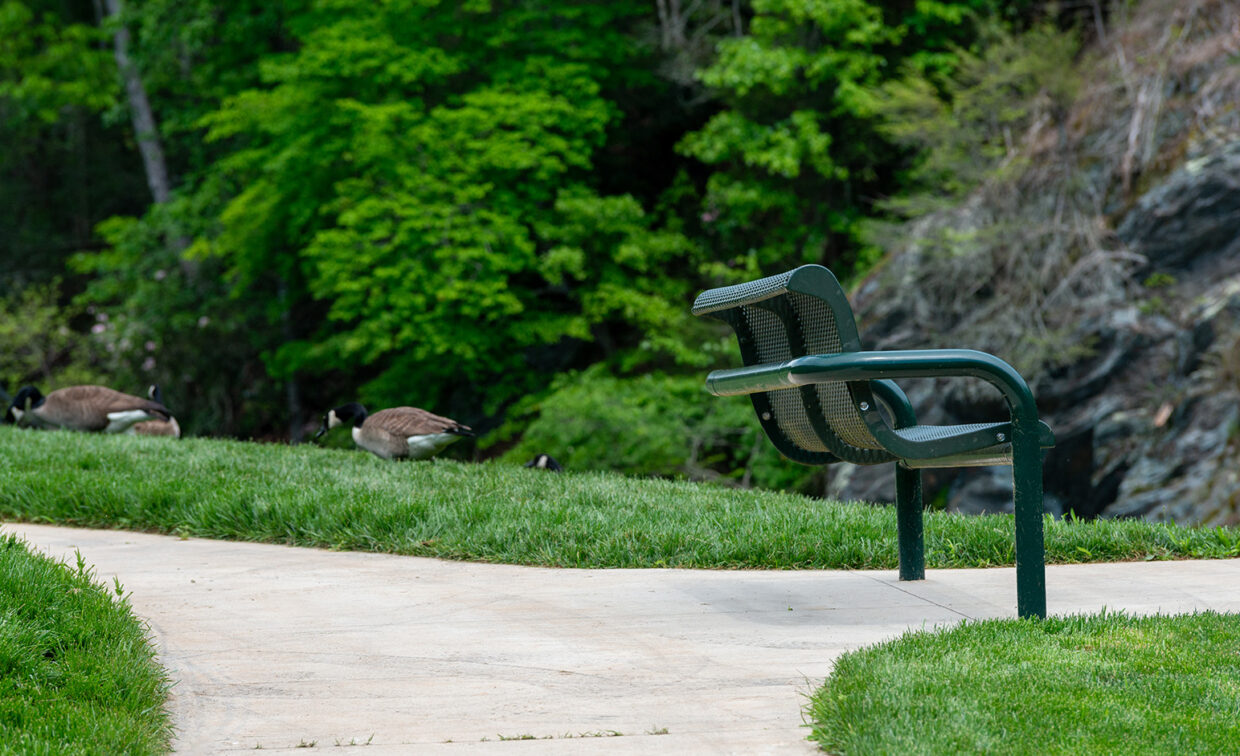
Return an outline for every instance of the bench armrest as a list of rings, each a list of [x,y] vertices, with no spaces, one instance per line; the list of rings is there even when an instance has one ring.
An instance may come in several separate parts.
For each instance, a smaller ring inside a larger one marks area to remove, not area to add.
[[[1024,379],[1007,363],[997,357],[980,351],[963,349],[940,349],[936,350],[898,350],[878,352],[849,352],[827,355],[812,355],[781,362],[760,364],[734,369],[713,371],[706,378],[707,390],[717,396],[729,396],[792,388],[821,382],[955,376],[976,377],[991,383],[1002,392],[1010,407],[1014,420],[1036,422],[1037,412],[1033,397]]]
[[[896,428],[908,428],[918,425],[915,412],[910,401],[902,389],[893,381],[885,379],[870,381],[870,387],[874,398],[887,407]]]

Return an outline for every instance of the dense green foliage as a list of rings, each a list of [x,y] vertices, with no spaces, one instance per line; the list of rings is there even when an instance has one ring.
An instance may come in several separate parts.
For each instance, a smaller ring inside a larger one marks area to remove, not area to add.
[[[93,382],[98,375],[91,365],[100,361],[94,340],[70,327],[70,322],[78,313],[75,307],[62,308],[59,303],[59,281],[46,284],[32,284],[8,299],[0,299],[0,387],[35,378],[40,384],[55,387]]]
[[[872,197],[898,192],[899,153],[880,136],[883,123],[876,112],[876,93],[905,66],[916,75],[926,72],[942,75],[954,72],[978,33],[977,22],[992,16],[997,6],[984,0],[960,2],[875,3],[862,0],[755,0],[749,34],[720,42],[717,59],[700,73],[703,82],[718,91],[726,107],[680,143],[680,151],[716,168],[707,182],[703,218],[708,238],[727,258],[746,258],[753,271],[769,271],[795,262],[835,262],[842,272],[874,252],[863,247],[859,221],[872,213]]]
[[[998,752],[1016,754],[1163,753],[1210,754],[1231,752],[1240,738],[1236,691],[1240,683],[1240,619],[1236,615],[1208,613],[1172,617],[1105,614],[1029,620],[992,620],[966,623],[948,630],[911,632],[901,638],[842,655],[824,686],[813,695],[806,712],[816,741],[828,752],[925,754]]]
[[[184,440],[21,430],[0,426],[0,468],[7,471],[0,492],[0,518],[151,531],[322,547],[566,567],[895,568],[897,560],[895,508],[834,502],[775,492],[740,491],[720,486],[600,473],[555,473],[496,462],[468,464],[448,460],[395,464],[362,452],[205,439]],[[1082,522],[1046,520],[1046,560],[1059,563],[1240,556],[1240,530],[1184,528],[1131,520]],[[931,568],[1012,565],[1014,557],[1013,519],[1009,516],[974,517],[926,513],[926,565]]]
[[[635,382],[618,393],[637,393],[729,359],[722,331],[687,314],[694,292],[806,262],[827,262],[843,275],[872,263],[879,251],[862,235],[863,221],[889,212],[881,201],[918,188],[921,145],[890,125],[899,112],[893,86],[943,104],[959,98],[980,64],[1011,59],[1015,84],[997,84],[1020,95],[1020,55],[984,57],[1040,16],[1038,3],[989,0],[763,0],[695,3],[390,0],[285,0],[279,3],[127,0],[106,20],[62,0],[2,0],[0,28],[11,41],[0,53],[0,226],[0,285],[8,310],[23,306],[20,290],[63,278],[63,297],[84,309],[59,320],[93,341],[76,354],[117,387],[135,392],[157,381],[188,433],[297,438],[324,408],[355,398],[374,406],[415,404],[515,438],[547,408],[581,403],[576,374]],[[664,448],[621,469],[786,483],[807,473],[754,474],[748,436],[729,421],[721,432],[741,442],[733,449]],[[167,202],[151,203],[152,157],[136,150],[157,136],[172,190]],[[67,353],[45,369],[5,364],[6,389],[76,363]],[[540,449],[573,457],[579,442],[536,435]],[[128,116],[143,110],[143,92],[157,133],[138,135]],[[691,419],[704,413],[678,388],[675,411]],[[965,131],[952,155],[994,134]],[[126,50],[135,68],[118,67],[112,43]],[[662,421],[650,420],[637,435],[655,436]]]
[[[29,551],[24,542],[11,535],[0,536],[0,666],[0,754],[159,754],[167,752],[172,728],[164,705],[168,682],[145,635],[145,628],[137,621],[119,584],[110,589],[96,582],[80,557],[76,570]]]
[[[485,443],[504,443],[507,434],[520,431],[520,441],[502,455],[505,461],[522,463],[547,450],[554,450],[556,459],[573,470],[612,471],[629,474],[716,480],[738,485],[791,490],[808,490],[822,471],[791,463],[777,453],[753,421],[752,404],[744,397],[720,401],[704,401],[700,376],[672,376],[656,372],[624,380],[613,376],[600,365],[579,373],[566,373],[553,383],[548,397],[518,403],[511,410],[508,426],[497,430]]]
[[[131,201],[128,195],[144,186],[140,167],[124,149],[124,131],[113,120],[99,117],[116,105],[119,92],[114,64],[105,44],[106,39],[90,18],[73,15],[89,8],[82,3],[0,1],[0,145],[0,296],[9,295],[31,283],[44,283],[64,272],[64,261],[73,251],[99,246],[92,232],[93,224],[111,214],[139,212],[144,204]]]

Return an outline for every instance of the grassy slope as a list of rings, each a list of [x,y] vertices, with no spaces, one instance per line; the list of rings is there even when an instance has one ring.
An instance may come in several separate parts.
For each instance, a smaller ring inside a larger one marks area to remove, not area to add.
[[[92,581],[90,573],[79,565],[76,571],[27,550],[23,542],[12,536],[0,537],[0,753],[40,753],[145,754],[166,753],[170,738],[169,718],[164,708],[167,682],[141,627],[122,596]]]
[[[741,491],[683,482],[635,479],[603,474],[556,474],[499,464],[463,464],[449,461],[391,464],[366,453],[203,439],[181,440],[22,431],[2,425],[0,441],[0,518],[146,530],[209,537],[517,563],[588,567],[894,568],[897,561],[893,508],[828,502],[772,492]],[[1139,521],[1101,521],[1085,523],[1047,522],[1047,557],[1050,562],[1116,561],[1155,558],[1211,558],[1240,556],[1240,530],[1176,528]],[[929,567],[976,567],[1013,563],[1013,521],[1006,516],[970,517],[930,513],[926,517],[927,563]]]
[[[1115,753],[1234,754],[1240,737],[1240,617],[1207,613],[1185,616],[1133,618],[1122,615],[1052,618],[1044,621],[988,620],[937,632],[918,632],[841,656],[829,681],[810,699],[806,717],[823,749],[836,753],[946,754],[951,753],[1059,754]]]

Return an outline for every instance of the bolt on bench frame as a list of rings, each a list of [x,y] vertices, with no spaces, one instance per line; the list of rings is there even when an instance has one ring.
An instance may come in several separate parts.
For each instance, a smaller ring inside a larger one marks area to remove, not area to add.
[[[706,379],[707,389],[716,396],[749,395],[767,437],[784,456],[810,466],[840,461],[869,465],[895,461],[900,580],[924,580],[924,544],[921,469],[1010,464],[1013,468],[1018,615],[1022,617],[1046,617],[1044,556],[1042,466],[1043,450],[1054,445],[1052,429],[1039,420],[1034,399],[1024,379],[1001,358],[969,349],[863,351],[850,304],[834,275],[825,266],[809,265],[775,276],[703,292],[694,303],[693,314],[722,320],[735,330],[745,367],[711,372]],[[1010,418],[1000,422],[947,426],[919,425],[909,400],[892,378],[975,377],[993,384],[1006,400]],[[892,423],[879,411],[880,403],[888,409]]]

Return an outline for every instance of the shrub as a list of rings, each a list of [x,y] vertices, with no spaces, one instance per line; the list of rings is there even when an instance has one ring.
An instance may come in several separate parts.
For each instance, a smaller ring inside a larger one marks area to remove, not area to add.
[[[631,378],[617,378],[599,366],[557,378],[546,396],[518,408],[508,427],[495,434],[496,440],[512,436],[518,424],[529,422],[518,441],[503,457],[521,463],[539,453],[548,453],[570,468],[585,470],[610,470],[628,474],[713,480],[747,487],[753,485],[781,489],[805,487],[815,471],[781,458],[761,433],[749,401],[743,398],[715,399],[705,394],[701,376],[673,376],[655,373]]]

